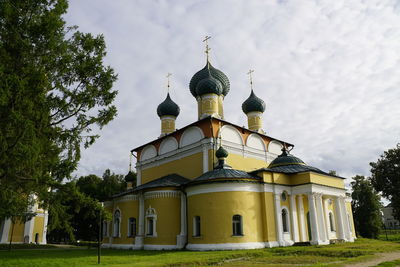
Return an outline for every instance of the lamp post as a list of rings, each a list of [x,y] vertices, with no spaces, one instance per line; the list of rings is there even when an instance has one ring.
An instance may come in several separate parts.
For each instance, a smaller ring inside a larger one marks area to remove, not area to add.
[[[101,262],[101,245],[102,229],[102,209],[100,209],[99,214],[99,223],[98,240],[98,264],[102,263]],[[101,207],[103,207],[103,203],[101,201]]]

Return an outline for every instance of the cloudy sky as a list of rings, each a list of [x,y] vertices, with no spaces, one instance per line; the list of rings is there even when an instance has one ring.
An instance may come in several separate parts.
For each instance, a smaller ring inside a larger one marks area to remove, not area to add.
[[[225,119],[239,125],[247,125],[246,117],[241,110],[241,104],[250,93],[247,71],[254,68],[254,92],[267,103],[267,108],[264,114],[264,128],[268,135],[295,144],[293,154],[301,158],[308,164],[326,170],[336,170],[341,176],[350,177],[356,174],[369,175],[369,162],[377,160],[380,154],[400,142],[400,2],[396,0],[331,0],[232,1],[192,0],[173,1],[71,0],[69,11],[65,18],[69,25],[78,25],[80,31],[105,35],[108,53],[106,61],[119,74],[115,87],[119,92],[115,103],[118,109],[118,117],[100,132],[101,138],[91,147],[84,152],[76,175],[96,174],[101,175],[107,167],[117,173],[125,174],[128,169],[130,149],[157,138],[160,133],[160,122],[156,112],[157,105],[166,97],[166,73],[172,72],[171,97],[181,108],[181,113],[177,120],[178,129],[198,119],[196,101],[189,92],[188,85],[192,76],[205,65],[204,45],[201,39],[210,34],[211,63],[230,78],[231,90],[224,101]]]

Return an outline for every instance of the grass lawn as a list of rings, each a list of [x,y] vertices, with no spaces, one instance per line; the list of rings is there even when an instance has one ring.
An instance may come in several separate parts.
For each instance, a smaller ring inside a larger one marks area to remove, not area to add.
[[[306,265],[331,266],[365,260],[371,258],[373,254],[381,252],[400,251],[400,243],[382,241],[378,240],[360,239],[353,243],[346,243],[324,246],[301,246],[266,249],[231,251],[216,251],[202,252],[180,251],[146,251],[118,250],[102,249],[102,266],[195,266],[215,265],[230,266],[251,266],[272,265],[287,266],[293,264],[300,265]],[[26,250],[0,251],[0,266],[27,266],[31,267],[38,266],[93,266],[97,265],[97,249],[55,249],[39,250],[35,250]]]

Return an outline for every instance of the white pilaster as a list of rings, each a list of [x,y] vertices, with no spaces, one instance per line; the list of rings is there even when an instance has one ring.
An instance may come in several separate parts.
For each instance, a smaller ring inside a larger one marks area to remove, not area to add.
[[[208,167],[209,161],[209,159],[207,145],[205,144],[203,144],[203,173],[207,172],[209,169],[209,165]]]
[[[137,177],[136,181],[137,179],[136,183],[136,186],[140,186],[141,184],[141,167],[138,167],[137,165],[136,170]]]
[[[334,200],[335,206],[335,218],[337,221],[338,228],[337,231],[338,235],[338,239],[343,240],[345,240],[345,233],[343,220],[344,220],[341,208],[340,199],[340,197],[336,197]]]
[[[291,212],[290,214],[292,230],[292,240],[295,242],[299,242],[299,237],[298,224],[297,209],[295,195],[291,194],[293,195],[290,195],[290,208]]]
[[[324,201],[323,199],[323,207],[325,220],[327,236],[328,240],[330,240],[331,231],[331,227],[329,217],[328,200],[329,199],[325,199]]]
[[[274,194],[275,204],[275,213],[276,231],[277,237],[279,245],[282,246],[284,245],[283,235],[282,216],[281,205],[280,200],[281,202],[280,196],[281,195],[276,193]]]
[[[353,241],[353,239],[351,235],[349,220],[349,216],[348,216],[344,197],[340,197],[340,203],[343,216],[344,231],[345,239],[348,241]]]
[[[139,221],[138,234],[135,238],[135,247],[136,249],[140,249],[143,248],[144,234],[144,219],[145,221],[144,212],[144,197],[143,193],[140,193],[139,196]]]
[[[311,228],[311,232],[312,240],[309,242],[312,244],[318,244],[321,242],[319,234],[318,224],[317,219],[317,215],[315,203],[315,195],[311,193],[309,194],[308,195],[308,200],[310,219]]]
[[[4,223],[3,228],[2,234],[1,232],[0,235],[0,243],[6,243],[10,240],[8,240],[9,233],[11,226],[11,221],[10,219],[6,219],[3,223]]]
[[[184,247],[187,241],[187,218],[186,214],[187,210],[186,203],[186,196],[184,192],[181,192],[181,228],[180,235],[177,236],[177,248],[179,248],[179,249]]]
[[[48,217],[48,213],[49,212],[45,211],[44,216],[44,223],[42,235],[42,244],[47,244],[47,233]]]
[[[299,211],[299,224],[301,241],[304,242],[307,240],[306,233],[305,221],[304,214],[303,199],[303,195],[297,195],[297,200]]]
[[[325,217],[324,215],[322,203],[322,194],[316,194],[316,198],[317,216],[318,227],[320,238],[323,243],[327,243],[328,241],[328,239],[326,229]]]
[[[23,241],[24,243],[25,241],[25,237],[28,236],[27,244],[28,243],[34,242],[34,241],[32,237],[34,224],[35,217],[32,217],[29,221],[25,222],[24,228]]]

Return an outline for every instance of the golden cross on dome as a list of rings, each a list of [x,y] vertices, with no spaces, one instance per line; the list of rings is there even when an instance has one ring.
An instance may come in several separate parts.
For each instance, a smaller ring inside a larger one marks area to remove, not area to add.
[[[249,76],[250,82],[251,90],[253,90],[253,86],[252,73],[255,71],[250,69],[248,73],[247,73]]]
[[[173,75],[171,73],[167,73],[166,77],[167,79],[167,91],[169,94],[170,82],[170,78],[169,77]]]
[[[208,40],[212,38],[210,36],[206,36],[203,41],[204,43],[205,41],[206,47],[205,51],[207,58],[207,63],[209,60],[209,51],[212,49],[210,48],[209,48],[208,44]]]

